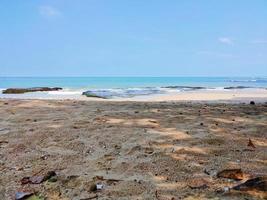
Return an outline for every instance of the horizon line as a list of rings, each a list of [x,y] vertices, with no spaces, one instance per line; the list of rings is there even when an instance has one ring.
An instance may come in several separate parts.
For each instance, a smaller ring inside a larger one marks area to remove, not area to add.
[[[256,76],[258,75],[252,76],[205,76],[207,75],[199,76],[193,76],[195,75],[189,76],[1,76],[0,74],[0,78],[190,78],[188,77],[193,78],[267,78],[267,74],[266,76]]]

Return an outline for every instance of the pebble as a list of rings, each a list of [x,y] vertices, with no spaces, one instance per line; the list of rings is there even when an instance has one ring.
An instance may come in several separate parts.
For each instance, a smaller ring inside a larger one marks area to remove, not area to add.
[[[96,186],[97,191],[98,190],[102,190],[104,188],[103,184],[97,183]]]
[[[230,191],[230,188],[228,187],[224,187],[223,189],[224,193],[226,193]]]
[[[255,105],[255,102],[254,101],[250,101],[250,105]]]

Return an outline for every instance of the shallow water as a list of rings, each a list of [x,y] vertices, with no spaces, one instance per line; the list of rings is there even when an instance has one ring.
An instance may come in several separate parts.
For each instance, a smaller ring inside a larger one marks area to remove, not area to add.
[[[90,94],[106,98],[127,97],[127,98],[137,96],[160,94],[165,94],[185,91],[209,89],[216,90],[221,90],[225,88],[230,89],[243,89],[248,87],[257,88],[267,88],[267,77],[190,77],[0,77],[0,91],[6,88],[17,87],[23,88],[32,87],[62,87],[63,91],[42,92],[38,92],[19,95],[28,98],[34,97],[39,98],[61,96],[71,97],[76,96],[80,96],[83,92],[88,91]],[[0,97],[18,97],[18,95],[8,95],[0,94]]]

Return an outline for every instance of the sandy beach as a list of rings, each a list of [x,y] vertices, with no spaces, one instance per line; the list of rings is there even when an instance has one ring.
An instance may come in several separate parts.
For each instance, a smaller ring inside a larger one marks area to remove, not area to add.
[[[145,1],[123,0],[98,1],[28,0],[26,1],[1,1],[0,60],[0,200],[267,200],[267,29],[266,25],[267,13],[267,2],[263,0],[247,1],[197,1],[193,0],[179,1]]]
[[[144,95],[134,96],[130,98],[124,97],[115,97],[107,99],[87,97],[81,94],[83,92],[70,92],[63,90],[64,91],[42,92],[35,92],[20,94],[0,94],[0,98],[7,99],[38,99],[61,100],[71,100],[94,101],[120,101],[129,101],[136,102],[134,101],[149,102],[174,101],[186,102],[190,101],[195,102],[208,102],[239,103],[249,103],[250,101],[261,102],[267,102],[267,89],[263,88],[251,88],[247,89],[232,89],[228,90],[224,89],[210,89],[196,90],[176,92],[169,92],[165,94]]]
[[[142,101],[153,102],[158,101],[156,102],[165,101],[176,101],[189,102],[187,101],[196,102],[210,102],[217,103],[215,102],[234,103],[248,103],[252,100],[258,102],[266,102],[267,100],[267,89],[251,88],[253,89],[244,89],[222,90],[204,90],[186,91],[178,93],[167,94],[159,95],[141,96],[130,98],[124,98],[112,99],[114,102],[114,100],[121,101],[125,100],[130,101]],[[84,100],[89,100],[82,97],[81,99]],[[89,99],[92,100],[92,98]]]
[[[239,191],[228,189],[245,182],[250,178],[267,176],[267,105],[264,101],[267,95],[261,92],[257,96],[243,95],[234,97],[228,94],[222,94],[223,100],[234,100],[245,102],[255,99],[256,105],[251,105],[247,103],[234,103],[230,101],[226,103],[216,102],[212,97],[203,100],[214,100],[208,103],[169,101],[164,102],[104,101],[50,100],[30,100],[4,99],[0,100],[0,199],[14,199],[16,192],[22,191],[32,193],[39,199],[45,198],[50,200],[61,199],[81,200],[90,199],[156,199],[160,200],[193,199],[266,199],[266,192],[248,189],[244,191]],[[226,169],[242,169],[242,174],[239,180],[218,177],[218,172]],[[56,175],[53,180],[46,180],[33,184],[25,181],[25,177],[41,176],[52,170]],[[100,188],[96,191],[95,184]],[[191,101],[193,97],[187,96]],[[250,140],[252,144],[248,145]]]

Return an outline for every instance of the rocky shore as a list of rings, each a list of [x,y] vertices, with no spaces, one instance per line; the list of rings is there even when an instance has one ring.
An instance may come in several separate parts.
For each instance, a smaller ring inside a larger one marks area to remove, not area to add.
[[[37,92],[41,91],[39,92],[50,91],[55,91],[62,90],[62,88],[58,87],[34,87],[30,88],[9,88],[2,91],[3,94],[21,94],[31,92]]]

